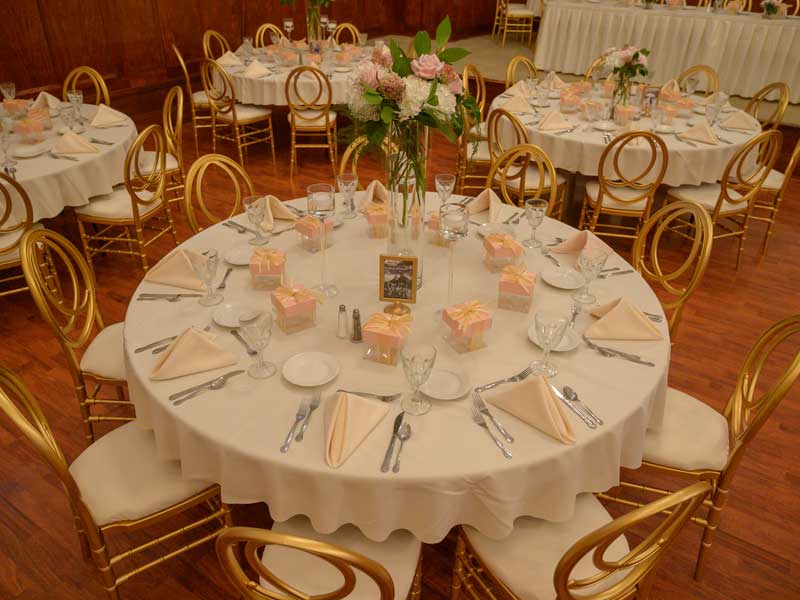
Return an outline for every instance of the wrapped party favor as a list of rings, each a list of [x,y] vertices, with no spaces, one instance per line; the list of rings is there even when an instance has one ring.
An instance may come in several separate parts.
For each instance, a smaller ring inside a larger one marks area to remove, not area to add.
[[[444,309],[442,313],[443,322],[450,328],[447,340],[455,350],[462,353],[477,350],[486,346],[485,337],[486,333],[491,327],[493,321],[486,305],[478,301],[469,301],[450,306]]]
[[[368,225],[368,237],[372,239],[383,239],[387,237],[388,227],[388,221],[387,208],[385,204],[369,203],[363,209]]]
[[[362,328],[363,339],[367,346],[365,357],[376,362],[389,365],[396,365],[401,351],[405,344],[409,333],[412,319],[410,315],[395,315],[384,313],[375,313],[367,321]]]
[[[528,272],[525,267],[509,266],[503,269],[499,284],[498,297],[498,308],[503,309],[528,313],[531,307],[536,279],[536,275],[532,272]]]
[[[269,290],[277,288],[282,284],[286,263],[286,256],[284,252],[278,249],[266,248],[256,248],[251,256],[249,266],[252,282],[255,289]]]
[[[312,216],[308,216],[300,219],[295,222],[295,229],[298,233],[301,245],[303,248],[311,252],[316,252],[321,250],[321,237],[322,229],[320,220]],[[325,220],[326,243],[326,247],[330,247],[333,242],[333,238],[332,234],[333,228],[333,220]]]
[[[486,236],[483,242],[485,252],[484,257],[485,263],[488,269],[493,272],[498,272],[510,265],[517,265],[521,261],[524,251],[523,246],[510,235],[497,233]]]
[[[316,321],[316,312],[317,296],[312,292],[301,285],[283,286],[276,289],[272,292],[272,302],[276,312],[276,322],[281,330],[288,335],[313,327]]]

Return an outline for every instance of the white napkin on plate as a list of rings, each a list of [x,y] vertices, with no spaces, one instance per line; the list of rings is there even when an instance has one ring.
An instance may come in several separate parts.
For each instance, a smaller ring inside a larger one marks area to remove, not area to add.
[[[59,111],[61,107],[61,101],[50,93],[44,91],[39,93],[37,97],[31,106],[32,109],[42,108],[46,108],[50,111]]]
[[[743,111],[737,110],[720,123],[721,127],[743,131],[756,131],[760,129],[760,123],[751,115]]]
[[[243,71],[243,76],[249,78],[258,78],[266,76],[272,72],[268,68],[259,61],[255,60]]]
[[[93,153],[99,152],[97,147],[79,135],[71,131],[67,131],[64,135],[60,137],[52,147],[52,151],[58,154],[70,154]]]
[[[339,392],[335,399],[327,404],[324,421],[326,434],[325,443],[325,456],[326,462],[330,467],[337,468],[345,462],[378,424],[385,417],[389,410],[389,406],[385,403],[345,392]]]
[[[598,307],[591,311],[592,315],[601,318],[585,330],[586,337],[594,339],[619,340],[660,340],[664,338],[659,330],[647,317],[641,310],[625,298],[619,298],[613,301]]]
[[[563,115],[560,111],[556,111],[554,110],[547,113],[538,124],[538,129],[541,131],[553,131],[567,129],[571,127],[570,123]]]
[[[207,258],[200,253],[187,249],[179,249],[166,257],[146,273],[144,280],[197,291],[205,291],[206,287],[203,278]]]
[[[210,333],[193,328],[189,328],[173,341],[159,358],[150,374],[150,380],[166,380],[236,364],[238,360],[236,356],[220,347],[215,341],[216,336]]]
[[[690,140],[708,144],[711,145],[718,145],[719,141],[716,135],[706,121],[702,120],[701,122],[681,133],[679,137]]]
[[[555,253],[570,254],[578,254],[584,250],[595,251],[599,251],[607,253],[613,253],[613,249],[593,233],[587,230],[583,230],[574,234],[564,241],[555,246],[551,247],[551,252]]]
[[[262,222],[262,226],[269,231],[273,230],[275,219],[293,221],[298,219],[297,215],[285,206],[283,202],[273,195],[266,195],[266,204],[264,220]]]
[[[225,67],[242,66],[242,62],[232,51],[227,51],[219,58],[216,61],[218,65]]]
[[[90,124],[92,127],[101,128],[117,125],[127,122],[127,116],[120,112],[104,104],[100,104]]]
[[[519,114],[533,114],[533,110],[528,103],[522,96],[514,95],[500,107],[509,112]]]
[[[488,402],[557,440],[565,444],[573,444],[576,438],[561,401],[554,394],[546,378],[542,376],[535,376],[518,383],[499,387],[500,391],[487,399]]]

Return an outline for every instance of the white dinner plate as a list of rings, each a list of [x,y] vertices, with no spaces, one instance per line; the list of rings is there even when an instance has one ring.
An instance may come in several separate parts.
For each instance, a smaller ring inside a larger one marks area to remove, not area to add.
[[[703,105],[698,105],[693,108],[693,112],[697,114],[704,115],[705,113],[705,108],[707,108]]]
[[[338,66],[335,68],[335,72],[340,73],[347,73],[352,71],[354,69],[351,67],[342,66]]]
[[[665,134],[672,133],[676,132],[674,126],[668,125],[664,125],[662,124],[655,128],[655,132]]]
[[[323,385],[335,379],[339,372],[339,364],[335,358],[327,353],[317,352],[304,352],[293,356],[284,363],[282,370],[283,377],[290,383],[304,387],[314,387]]]
[[[241,319],[248,320],[256,319],[263,311],[259,308],[250,305],[234,302],[226,302],[216,307],[212,315],[214,322],[223,327],[232,328],[239,328]]]
[[[541,275],[545,282],[554,287],[566,290],[575,290],[584,286],[584,277],[577,271],[570,268],[554,268],[542,272]]]
[[[543,119],[543,115],[539,113],[540,114],[526,114],[519,116],[519,120],[526,125],[534,125],[538,123]]]
[[[453,370],[443,369],[436,369],[431,374],[428,380],[420,389],[425,395],[432,399],[448,401],[455,400],[464,396],[469,392],[469,382],[465,374]]]
[[[249,245],[242,245],[236,246],[228,250],[224,256],[226,262],[234,266],[249,266],[250,259],[254,250],[254,246],[247,244]]]
[[[16,158],[32,158],[43,154],[49,151],[51,146],[47,140],[36,144],[21,144],[16,146],[12,153]]]
[[[593,126],[595,130],[604,132],[608,132],[616,130],[617,126],[613,122],[609,121],[598,121]]]
[[[579,336],[573,329],[568,327],[564,335],[558,345],[550,350],[552,351],[557,352],[565,352],[575,349],[579,344]],[[541,348],[536,331],[536,327],[534,323],[528,330],[528,337],[535,345]]]

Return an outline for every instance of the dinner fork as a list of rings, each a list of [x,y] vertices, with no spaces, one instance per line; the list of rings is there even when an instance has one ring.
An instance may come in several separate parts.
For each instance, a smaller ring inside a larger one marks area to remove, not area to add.
[[[309,412],[310,405],[308,399],[303,399],[298,408],[294,420],[285,440],[280,449],[282,453],[287,453],[294,437],[296,429],[299,423],[305,419]]]
[[[485,420],[475,404],[471,404],[472,419],[477,425],[485,429],[504,456],[508,459],[512,459],[512,454],[505,447],[502,443],[491,431],[485,421]]]
[[[513,443],[514,439],[496,418],[489,410],[477,391],[473,391],[473,396],[474,402],[480,412],[489,418],[508,443]]]
[[[551,253],[550,249],[545,246],[542,246],[541,251],[542,255],[552,261],[556,266],[560,268],[561,267],[560,263]]]
[[[57,159],[62,159],[77,162],[80,160],[78,158],[64,155],[57,154],[53,151],[51,149],[48,153],[52,158]]]
[[[389,395],[381,395],[369,393],[358,391],[341,389],[337,389],[336,392],[352,393],[358,395],[375,399],[384,402],[392,402],[402,396],[401,393]]]
[[[321,390],[317,389],[314,394],[307,414],[304,420],[301,428],[295,438],[296,442],[302,442],[306,430],[307,430],[310,419],[313,412],[320,406],[321,400]]]
[[[515,375],[481,386],[475,388],[475,392],[482,392],[487,391],[502,384],[521,381],[529,376],[532,372],[532,367],[529,365],[528,367]]]

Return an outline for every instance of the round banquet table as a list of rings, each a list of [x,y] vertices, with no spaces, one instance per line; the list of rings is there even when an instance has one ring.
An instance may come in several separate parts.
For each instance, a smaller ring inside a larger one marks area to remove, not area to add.
[[[659,134],[667,147],[670,159],[662,183],[671,186],[696,185],[718,181],[726,165],[735,152],[748,140],[759,134],[761,130],[750,132],[714,129],[721,140],[718,146],[678,139],[671,133]],[[563,133],[540,131],[532,115],[517,115],[525,126],[531,143],[541,147],[548,155],[556,168],[589,176],[597,176],[600,158],[606,146],[602,131],[596,130],[581,116],[580,112],[564,113],[564,117],[577,128],[570,132]],[[632,174],[640,172],[648,164],[650,156],[649,147],[643,145],[638,148],[629,145],[623,152],[621,164],[624,173]],[[692,112],[690,119],[675,116],[673,123],[676,132],[681,132],[704,119],[703,115]],[[635,123],[638,129],[651,130],[652,119],[645,117]],[[510,97],[498,96],[492,103],[490,111],[501,107]],[[542,113],[552,110],[559,110],[559,101],[552,99],[549,107],[537,109]],[[722,112],[721,119],[725,118],[733,112]],[[613,137],[619,134],[619,129],[610,132]]]
[[[160,457],[179,460],[183,476],[220,483],[224,500],[231,503],[267,502],[272,517],[279,522],[298,514],[307,515],[316,530],[327,534],[348,523],[354,524],[369,538],[381,542],[397,529],[406,529],[425,543],[440,542],[456,524],[468,524],[497,540],[511,533],[515,518],[526,515],[557,521],[571,518],[577,493],[604,490],[618,483],[620,467],[639,467],[646,428],[660,426],[671,348],[666,323],[657,324],[665,339],[658,341],[612,342],[657,364],[654,368],[602,356],[582,343],[573,351],[552,354],[560,370],[553,383],[572,385],[606,424],[591,431],[571,411],[566,412],[578,439],[574,445],[564,445],[496,408],[494,413],[516,439],[509,447],[514,459],[505,460],[486,433],[471,421],[469,396],[453,401],[435,401],[429,414],[405,417],[414,432],[404,449],[400,473],[382,473],[379,468],[400,406],[399,400],[344,464],[335,470],[325,464],[323,413],[338,388],[384,393],[409,392],[402,369],[362,359],[365,346],[335,337],[339,303],[360,310],[364,320],[385,306],[377,300],[378,255],[386,251],[386,240],[368,240],[363,216],[337,229],[328,256],[328,279],[339,286],[340,294],[318,306],[316,327],[288,336],[276,328],[264,356],[280,368],[291,355],[310,350],[331,353],[342,366],[338,377],[324,388],[322,406],[314,415],[304,440],[284,454],[279,451],[300,402],[311,390],[290,385],[280,374],[262,381],[243,375],[233,378],[223,390],[205,393],[175,408],[167,396],[236,368],[247,368],[250,360],[237,340],[213,324],[219,344],[240,357],[238,365],[161,382],[148,379],[157,357],[148,352],[134,354],[135,348],[193,325],[209,325],[214,308],[202,308],[194,298],[175,302],[131,302],[125,319],[124,342],[129,390],[140,426],[153,430]],[[456,250],[456,300],[480,299],[488,302],[494,321],[486,349],[459,355],[444,342],[434,311],[446,298],[447,249],[425,243],[424,282],[412,311],[411,341],[427,340],[438,348],[437,368],[459,370],[475,386],[517,373],[542,354],[526,335],[535,310],[547,307],[569,311],[571,294],[538,281],[530,315],[496,309],[498,275],[490,273],[482,263],[482,244],[473,230]],[[663,314],[656,296],[637,273],[597,281],[592,287],[601,302],[625,295],[645,311]],[[320,256],[303,251],[292,233],[272,238],[271,245],[287,251],[287,272],[295,282],[314,286],[319,276]],[[223,256],[228,249],[246,243],[246,237],[218,224],[185,241],[182,247],[197,249],[216,247]],[[224,298],[268,305],[268,292],[252,290],[248,268],[237,268],[228,280]],[[543,241],[575,232],[570,226],[547,218],[537,234]],[[552,267],[537,251],[526,251],[527,267],[536,272]],[[177,290],[145,281],[136,292]],[[594,318],[582,312],[574,326],[581,333]],[[623,258],[612,254],[607,266],[628,267]],[[428,193],[428,211],[435,209],[439,199]],[[517,238],[528,233],[524,225],[518,225]],[[563,255],[563,264],[571,266],[575,258]],[[472,217],[484,221],[486,213]]]
[[[84,104],[82,114],[87,120],[85,131],[81,135],[88,140],[94,138],[108,142],[112,145],[94,144],[98,153],[69,154],[78,161],[61,158],[54,158],[47,152],[33,158],[21,158],[14,156],[16,162],[16,178],[31,200],[35,221],[56,216],[67,206],[76,207],[88,204],[92,197],[110,193],[114,185],[123,183],[124,165],[127,152],[137,135],[136,125],[129,117],[123,127],[97,128],[88,125],[97,110],[96,106]],[[59,129],[65,126],[60,118],[52,118],[53,128],[45,132],[46,138],[42,143],[49,148],[57,141]],[[21,144],[19,135],[13,134],[10,153]],[[18,219],[25,218],[20,202],[14,202],[15,208],[19,208]]]

